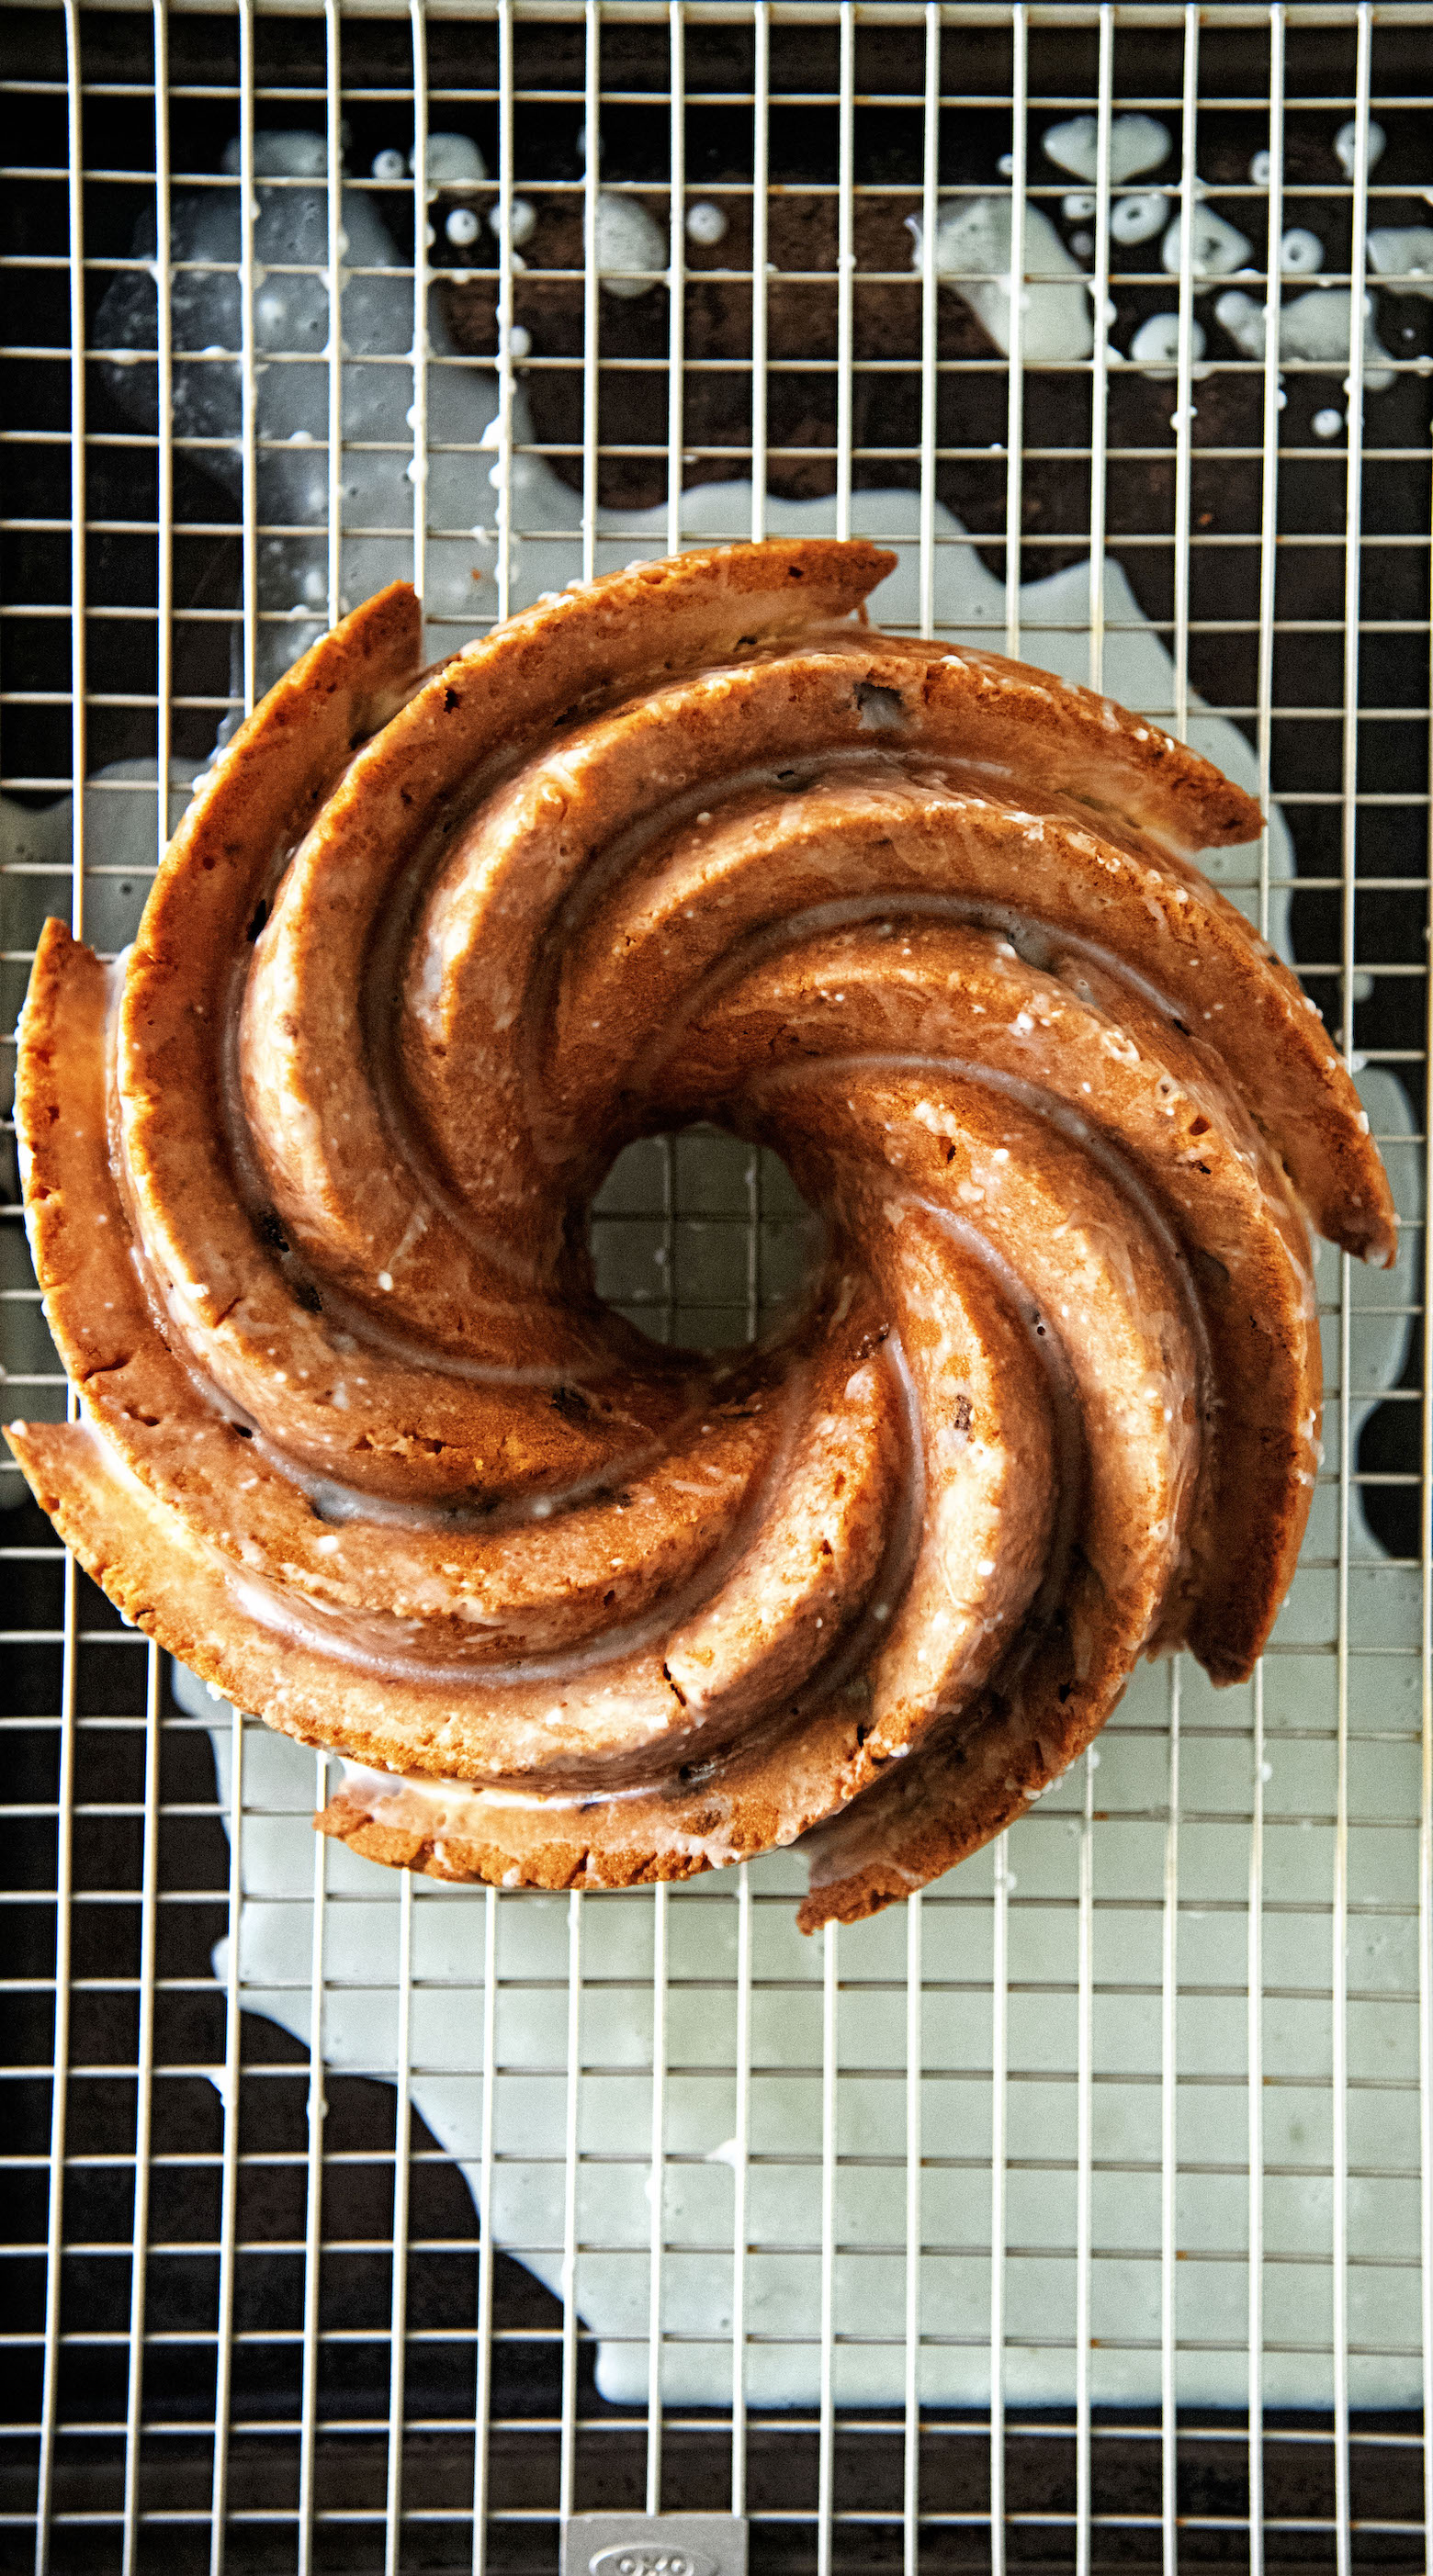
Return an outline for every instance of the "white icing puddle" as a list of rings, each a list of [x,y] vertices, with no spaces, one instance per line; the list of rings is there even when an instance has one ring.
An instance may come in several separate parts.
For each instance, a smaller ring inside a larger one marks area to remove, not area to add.
[[[1266,2403],[1327,2405],[1332,2391],[1331,1928],[1337,1665],[1337,1496],[1323,1491],[1265,1677],[1265,2055]],[[1349,1972],[1352,2161],[1390,2176],[1349,2186],[1349,2250],[1379,2254],[1380,2269],[1353,2273],[1351,2402],[1384,2407],[1419,2403],[1417,2256],[1415,1943],[1418,1601],[1416,1575],[1386,1562],[1354,1499],[1348,1636],[1350,1720],[1351,1898]],[[1179,2399],[1240,2406],[1246,2395],[1247,1911],[1254,1757],[1252,1688],[1216,1693],[1186,1664],[1181,1715],[1178,2297]],[[1094,2245],[1092,2351],[1092,2401],[1156,2403],[1160,2395],[1160,1990],[1170,1681],[1166,1667],[1143,1671],[1101,1743],[1094,1781]],[[1012,2402],[1068,2402],[1073,2386],[1080,1771],[1052,1792],[1009,1838],[1009,2243],[1042,2248],[1007,2265],[1007,2392]],[[752,1866],[755,1911],[749,2332],[748,2387],[753,2404],[811,2404],[819,2393],[820,2305],[814,2188],[820,2152],[821,1949],[794,1929],[804,1864],[780,1854]],[[925,2149],[922,2395],[928,2403],[984,2403],[988,2394],[992,1854],[980,1854],[925,1900]],[[730,2396],[731,2264],[703,2249],[730,2240],[736,1881],[711,1878],[671,1894],[665,2312],[684,2332],[663,2354],[667,2400],[721,2406]],[[598,2386],[607,2399],[641,2403],[647,2394],[650,1895],[596,1898],[584,1907],[583,2118],[578,2231],[577,2307],[599,2341]],[[904,1914],[840,1934],[840,2043],[836,2400],[850,2405],[902,2402],[904,2313]],[[502,1898],[493,2235],[561,2296],[567,1898],[516,1893]],[[253,1726],[246,1743],[240,1984],[243,2004],[309,2042],[314,1761],[300,1747]],[[483,1894],[417,1882],[414,1924],[413,2104],[479,2196]],[[394,2072],[399,1884],[388,1872],[329,1847],[324,2057],[336,2072]],[[1108,692],[1155,717],[1172,712],[1171,666],[1117,566],[1104,568]],[[1021,651],[1073,680],[1087,674],[1088,572],[1079,566],[1023,591]],[[1370,1392],[1398,1379],[1406,1326],[1378,1311],[1415,1293],[1409,1252],[1394,1275],[1353,1271],[1352,1384]],[[856,532],[891,539],[901,556],[873,611],[892,626],[918,623],[914,495],[858,494]],[[1003,641],[1004,594],[967,544],[939,552],[939,607],[965,641]],[[136,764],[90,791],[104,810],[107,861],[145,867],[155,834],[153,779]],[[606,518],[598,568],[666,550],[664,513]],[[143,880],[98,879],[89,932],[107,946],[129,935]],[[750,494],[728,484],[684,497],[684,535],[742,526]],[[1255,785],[1254,754],[1233,726],[1201,712],[1191,738],[1242,784]],[[527,540],[519,601],[581,569],[575,544]],[[1402,1088],[1376,1070],[1360,1080],[1375,1132],[1409,1130]],[[226,1802],[230,1729],[200,1685],[176,1675],[183,1702],[209,1722]],[[833,504],[770,502],[771,532],[830,530]],[[1252,915],[1253,851],[1214,853],[1213,872]],[[1419,1209],[1416,1150],[1385,1148],[1404,1217]],[[1357,2352],[1359,2297],[1377,2300],[1377,2359]],[[22,824],[58,846],[69,832],[63,806]],[[1274,816],[1272,873],[1291,870],[1287,832]],[[1320,1295],[1337,1299],[1338,1262],[1322,1248]],[[547,494],[519,494],[523,512],[550,526]],[[1326,1324],[1328,1376],[1337,1381],[1336,1324]],[[1275,895],[1271,930],[1282,946],[1287,901]],[[938,508],[937,541],[964,533]],[[1323,1436],[1337,1458],[1337,1406]]]

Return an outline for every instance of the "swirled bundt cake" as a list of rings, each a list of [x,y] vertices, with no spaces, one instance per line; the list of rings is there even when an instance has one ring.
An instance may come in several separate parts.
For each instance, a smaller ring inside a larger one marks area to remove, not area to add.
[[[1321,1370],[1305,1218],[1352,1253],[1389,1260],[1396,1228],[1387,1183],[1346,1070],[1296,981],[1186,856],[1258,831],[1251,802],[1192,752],[1106,701],[998,657],[874,632],[861,605],[893,560],[867,543],[800,542],[699,552],[571,588],[423,674],[416,600],[397,587],[350,616],[275,688],[219,760],[165,857],[133,950],[110,969],[51,922],[22,1017],[19,1104],[29,1226],[51,1326],[81,1397],[82,1419],[10,1432],[38,1499],[121,1610],[239,1705],[350,1763],[321,1826],[381,1860],[504,1885],[618,1885],[689,1874],[807,1836],[813,1882],[802,1920],[860,1916],[926,1882],[1010,1821],[1092,1740],[1141,1654],[1186,1643],[1220,1682],[1249,1672],[1291,1578],[1317,1468]],[[706,1118],[777,1149],[826,1225],[825,1255],[796,1322],[747,1353],[661,1350],[595,1298],[582,1213],[626,1142]]]

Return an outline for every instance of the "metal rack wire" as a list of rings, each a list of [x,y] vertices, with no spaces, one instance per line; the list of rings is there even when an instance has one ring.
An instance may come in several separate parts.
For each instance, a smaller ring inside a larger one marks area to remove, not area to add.
[[[937,0],[467,0],[134,8],[47,1],[6,12],[6,585],[0,611],[8,978],[18,1002],[35,920],[55,908],[104,947],[124,937],[193,770],[381,543],[408,552],[438,649],[570,572],[823,509],[836,532],[897,528],[908,618],[1115,681],[1130,641],[1163,640],[1174,729],[1228,718],[1281,814],[1238,889],[1373,1076],[1408,1249],[1385,1283],[1324,1259],[1329,1459],[1300,1583],[1259,1678],[1219,1698],[1177,1666],[1134,1695],[1089,1763],[998,1847],[890,1918],[800,1943],[787,1857],[674,1892],[547,1899],[391,1882],[306,1833],[325,1768],[198,1697],[77,1573],[6,1471],[9,2138],[3,2561],[20,2566],[552,2569],[563,2516],[603,2508],[748,2516],[754,2570],[1425,2564],[1433,2523],[1433,1635],[1426,1382],[1429,291],[1414,278],[1336,364],[1219,338],[1191,244],[1206,197],[1274,244],[1294,213],[1325,227],[1327,290],[1369,291],[1371,233],[1424,207],[1433,11],[1420,6],[953,5]],[[719,1140],[679,1139],[624,1157],[593,1217],[604,1292],[663,1336],[741,1340],[791,1284],[803,1217],[782,1172]],[[1089,287],[1099,327],[1086,357],[1033,356],[1018,293],[1003,354],[942,277],[940,217],[978,191],[1011,206],[1011,269],[1074,193],[1043,136],[1094,119]],[[302,272],[331,294],[361,199],[387,224],[396,280],[412,341],[365,352],[327,331],[314,510],[265,517],[277,374],[259,302]],[[1111,135],[1132,114],[1165,121],[1175,267],[1111,252]],[[12,1411],[64,1406],[11,1205],[0,1237]],[[196,262],[185,205],[236,204],[232,340],[192,346],[175,320]],[[644,208],[663,238],[643,293],[602,285],[603,200]],[[272,206],[322,192],[322,259],[267,265],[256,247]],[[355,524],[350,467],[396,454],[407,516]],[[406,370],[404,440],[353,429],[355,387]],[[1125,325],[1174,299],[1168,378],[1134,361]],[[149,339],[105,337],[116,281],[151,280]],[[303,175],[264,163],[272,131],[322,140]],[[482,377],[485,419],[454,437],[450,388]],[[472,612],[443,589],[452,548],[483,572]],[[455,458],[482,532],[444,516]],[[726,219],[715,249],[688,234],[694,201]],[[232,420],[193,387],[227,368]],[[432,137],[478,147],[456,181]]]

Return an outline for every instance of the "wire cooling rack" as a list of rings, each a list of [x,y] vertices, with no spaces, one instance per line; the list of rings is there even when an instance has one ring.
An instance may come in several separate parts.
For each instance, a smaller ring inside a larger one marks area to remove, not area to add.
[[[807,526],[890,536],[902,559],[881,611],[1093,678],[1198,739],[1275,805],[1263,847],[1231,856],[1230,891],[1294,956],[1358,1070],[1406,1218],[1400,1269],[1372,1282],[1324,1258],[1328,1457],[1296,1590],[1256,1682],[1217,1696],[1180,1666],[1150,1673],[1083,1768],[996,1849],[878,1923],[799,1940],[789,1856],[677,1891],[555,1899],[415,1886],[310,1837],[324,1766],[208,1701],[77,1575],[7,1469],[6,2408],[0,2558],[36,2568],[555,2569],[561,2517],[600,2509],[745,2515],[754,2570],[1425,2565],[1433,2518],[1428,1412],[1422,1371],[1427,1140],[1430,12],[1421,6],[901,6],[901,0],[501,0],[277,8],[5,8],[3,793],[7,977],[17,1004],[37,923],[58,909],[107,950],[129,936],[160,846],[214,740],[325,621],[397,571],[417,572],[435,649],[571,576],[701,538]],[[592,1217],[603,1292],[665,1337],[741,1341],[799,1276],[804,1215],[779,1165],[691,1136],[624,1156]],[[64,1410],[12,1204],[1,1234],[11,1411]]]

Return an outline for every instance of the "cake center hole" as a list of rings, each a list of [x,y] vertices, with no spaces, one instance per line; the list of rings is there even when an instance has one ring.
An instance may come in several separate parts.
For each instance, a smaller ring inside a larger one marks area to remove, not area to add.
[[[619,1155],[590,1208],[589,1239],[598,1293],[608,1305],[658,1342],[708,1350],[747,1347],[773,1330],[799,1301],[819,1259],[824,1230],[777,1154],[705,1125],[635,1141]]]

